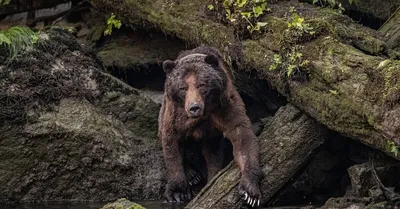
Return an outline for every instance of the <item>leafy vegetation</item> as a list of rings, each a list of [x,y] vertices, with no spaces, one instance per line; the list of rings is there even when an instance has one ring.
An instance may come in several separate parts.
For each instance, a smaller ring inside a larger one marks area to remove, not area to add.
[[[297,71],[298,72],[309,64],[309,61],[303,58],[303,54],[299,50],[303,47],[299,45],[295,45],[289,50],[284,50],[283,53],[279,54],[275,54],[274,57],[275,63],[271,65],[269,69],[271,70],[275,70],[278,68],[285,69],[286,75],[286,76],[290,78],[293,73]],[[284,62],[281,61],[284,60]]]
[[[275,54],[274,59],[275,63],[270,66],[269,70],[275,70],[279,68],[285,70],[286,76],[290,78],[294,72],[298,72],[309,64],[308,60],[304,59],[303,55],[301,52],[302,46],[296,43],[302,38],[304,34],[312,35],[311,36],[315,34],[313,28],[307,23],[304,20],[299,14],[297,14],[295,9],[291,6],[290,11],[291,15],[288,21],[288,27],[285,31],[285,35],[282,40],[282,49],[280,50],[280,54]]]
[[[37,34],[29,28],[25,27],[18,26],[14,26],[6,30],[0,31],[0,54],[4,55],[6,56],[2,58],[11,59],[12,59],[19,53],[23,50],[27,48],[31,47],[38,42],[39,39]]]
[[[208,10],[218,10],[215,8],[221,8],[225,16],[225,20],[229,23],[234,25],[239,31],[244,25],[248,32],[252,33],[256,31],[260,31],[262,27],[266,26],[266,23],[260,21],[261,16],[266,12],[271,10],[267,6],[267,0],[224,0],[222,1],[214,1],[214,5],[212,4],[208,5]]]
[[[337,0],[313,0],[312,4],[317,4],[317,3],[322,6],[325,7],[329,7],[333,9],[335,9],[340,13],[341,13],[345,10],[341,3],[336,1]],[[354,0],[348,0],[349,3],[352,4]]]
[[[107,20],[107,26],[105,31],[104,32],[105,37],[107,35],[111,35],[112,33],[113,27],[118,28],[116,29],[120,29],[120,28],[122,24],[120,20],[116,19],[116,17],[114,13],[112,13],[110,17]]]
[[[301,16],[297,13],[294,7],[291,7],[290,10],[291,17],[289,19],[287,32],[290,32],[290,35],[294,37],[300,37],[304,34],[308,34],[313,35],[315,34],[315,32],[308,22],[307,24]]]
[[[394,157],[397,157],[399,152],[399,147],[397,147],[395,143],[393,141],[389,141],[388,139],[386,146],[387,151],[392,153],[396,156]]]

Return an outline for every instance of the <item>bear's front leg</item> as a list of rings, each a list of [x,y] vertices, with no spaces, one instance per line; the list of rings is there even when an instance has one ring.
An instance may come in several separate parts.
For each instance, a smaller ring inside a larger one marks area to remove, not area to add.
[[[262,197],[260,189],[260,184],[265,175],[261,170],[259,163],[259,146],[256,137],[251,128],[251,122],[245,112],[245,107],[237,92],[231,98],[227,105],[220,112],[213,115],[213,122],[219,130],[223,133],[226,138],[230,140],[233,146],[233,153],[235,162],[239,166],[241,173],[241,179],[239,185],[239,193],[248,204],[252,206],[259,206],[262,201]]]
[[[167,133],[169,134],[163,134],[162,140],[164,159],[167,171],[167,183],[164,195],[168,202],[174,202],[181,203],[191,199],[191,192],[184,169],[183,164],[183,158],[180,146],[178,140],[179,140],[179,136],[175,134]]]
[[[241,171],[242,176],[239,185],[239,193],[245,201],[247,203],[252,206],[259,206],[261,201],[262,196],[260,189],[260,181],[264,178],[264,174],[261,170],[259,163],[259,149],[257,144],[256,137],[252,131],[250,127],[242,125],[237,125],[225,133],[226,137],[232,142],[233,148],[233,152],[235,160],[239,167]]]

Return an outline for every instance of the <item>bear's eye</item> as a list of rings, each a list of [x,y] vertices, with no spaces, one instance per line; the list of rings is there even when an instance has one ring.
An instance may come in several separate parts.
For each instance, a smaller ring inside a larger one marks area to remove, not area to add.
[[[181,87],[180,86],[179,91],[183,92],[186,91],[186,87]]]
[[[203,88],[207,85],[204,84],[199,84],[198,88]]]

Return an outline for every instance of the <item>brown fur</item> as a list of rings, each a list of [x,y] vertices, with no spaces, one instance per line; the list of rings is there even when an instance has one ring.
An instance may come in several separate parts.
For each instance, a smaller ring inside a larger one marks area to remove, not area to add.
[[[159,137],[162,141],[168,181],[165,195],[169,201],[181,201],[190,199],[190,190],[182,162],[182,152],[178,142],[189,138],[200,140],[202,145],[202,152],[206,162],[208,171],[208,179],[210,179],[224,166],[221,159],[222,154],[218,151],[219,147],[216,138],[221,135],[230,140],[232,144],[234,158],[242,174],[238,192],[244,196],[245,192],[256,200],[262,198],[259,185],[263,175],[259,165],[259,150],[256,137],[252,131],[250,121],[246,113],[245,106],[238,92],[235,88],[220,54],[216,49],[209,47],[199,47],[194,50],[182,53],[176,61],[166,61],[162,64],[167,75],[167,80],[165,86],[165,95],[159,117]],[[194,104],[199,104],[201,113],[199,117],[193,117],[189,107]]]

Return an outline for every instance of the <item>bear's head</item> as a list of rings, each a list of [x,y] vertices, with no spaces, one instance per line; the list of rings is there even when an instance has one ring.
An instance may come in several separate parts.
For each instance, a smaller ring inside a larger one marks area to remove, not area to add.
[[[226,75],[220,64],[220,59],[214,55],[208,55],[197,53],[184,56],[175,61],[167,60],[163,62],[163,68],[167,76],[166,80],[165,89],[168,98],[174,102],[175,106],[183,108],[189,118],[194,118],[207,117],[210,112],[221,103],[221,98],[224,94],[226,86]]]

